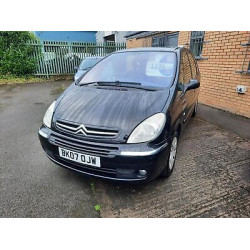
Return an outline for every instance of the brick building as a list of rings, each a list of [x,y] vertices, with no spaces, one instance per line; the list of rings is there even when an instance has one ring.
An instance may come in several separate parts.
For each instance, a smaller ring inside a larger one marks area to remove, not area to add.
[[[199,102],[204,104],[250,118],[250,52],[249,48],[250,44],[250,32],[248,31],[189,31],[182,31],[178,32],[174,31],[158,32],[139,31],[137,32],[131,32],[126,35],[127,42],[127,48],[138,47],[147,47],[156,46],[160,47],[175,46],[184,46],[190,49],[196,57],[201,73],[201,85],[199,98]],[[246,87],[246,92],[242,94],[235,91],[238,85],[242,85]]]

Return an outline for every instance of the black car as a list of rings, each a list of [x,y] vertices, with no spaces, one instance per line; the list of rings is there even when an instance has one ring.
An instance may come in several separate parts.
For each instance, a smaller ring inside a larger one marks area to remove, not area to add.
[[[179,137],[188,119],[196,114],[197,101],[200,83],[200,73],[196,62],[189,50],[181,47],[175,48],[141,48],[122,50],[111,54],[99,62],[77,81],[71,84],[56,101],[51,104],[44,117],[42,126],[39,131],[40,142],[48,157],[54,162],[66,168],[85,174],[114,180],[127,181],[149,181],[159,176],[168,177],[173,171]]]

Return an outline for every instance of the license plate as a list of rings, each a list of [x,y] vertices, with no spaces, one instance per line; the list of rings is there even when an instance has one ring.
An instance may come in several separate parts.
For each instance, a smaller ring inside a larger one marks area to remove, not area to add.
[[[67,149],[61,148],[59,146],[59,153],[60,157],[71,160],[72,161],[79,163],[96,167],[101,167],[100,162],[100,157],[93,156],[80,153],[72,151]]]

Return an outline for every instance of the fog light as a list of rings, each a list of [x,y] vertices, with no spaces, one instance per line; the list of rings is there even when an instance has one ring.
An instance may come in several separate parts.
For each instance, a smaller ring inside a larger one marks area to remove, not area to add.
[[[139,170],[139,174],[143,176],[145,176],[147,173],[147,171],[145,170]]]

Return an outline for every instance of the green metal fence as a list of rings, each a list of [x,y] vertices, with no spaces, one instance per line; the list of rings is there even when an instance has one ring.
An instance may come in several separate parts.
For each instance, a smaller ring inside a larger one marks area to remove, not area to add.
[[[84,43],[76,42],[42,41],[44,42],[37,41],[33,41],[28,43],[34,47],[34,52],[33,56],[37,62],[37,68],[34,74],[38,76],[45,76],[66,75],[70,75],[75,72],[74,68],[79,65],[82,60],[86,57],[99,56],[105,56],[114,51],[120,50],[126,48],[126,43]]]

